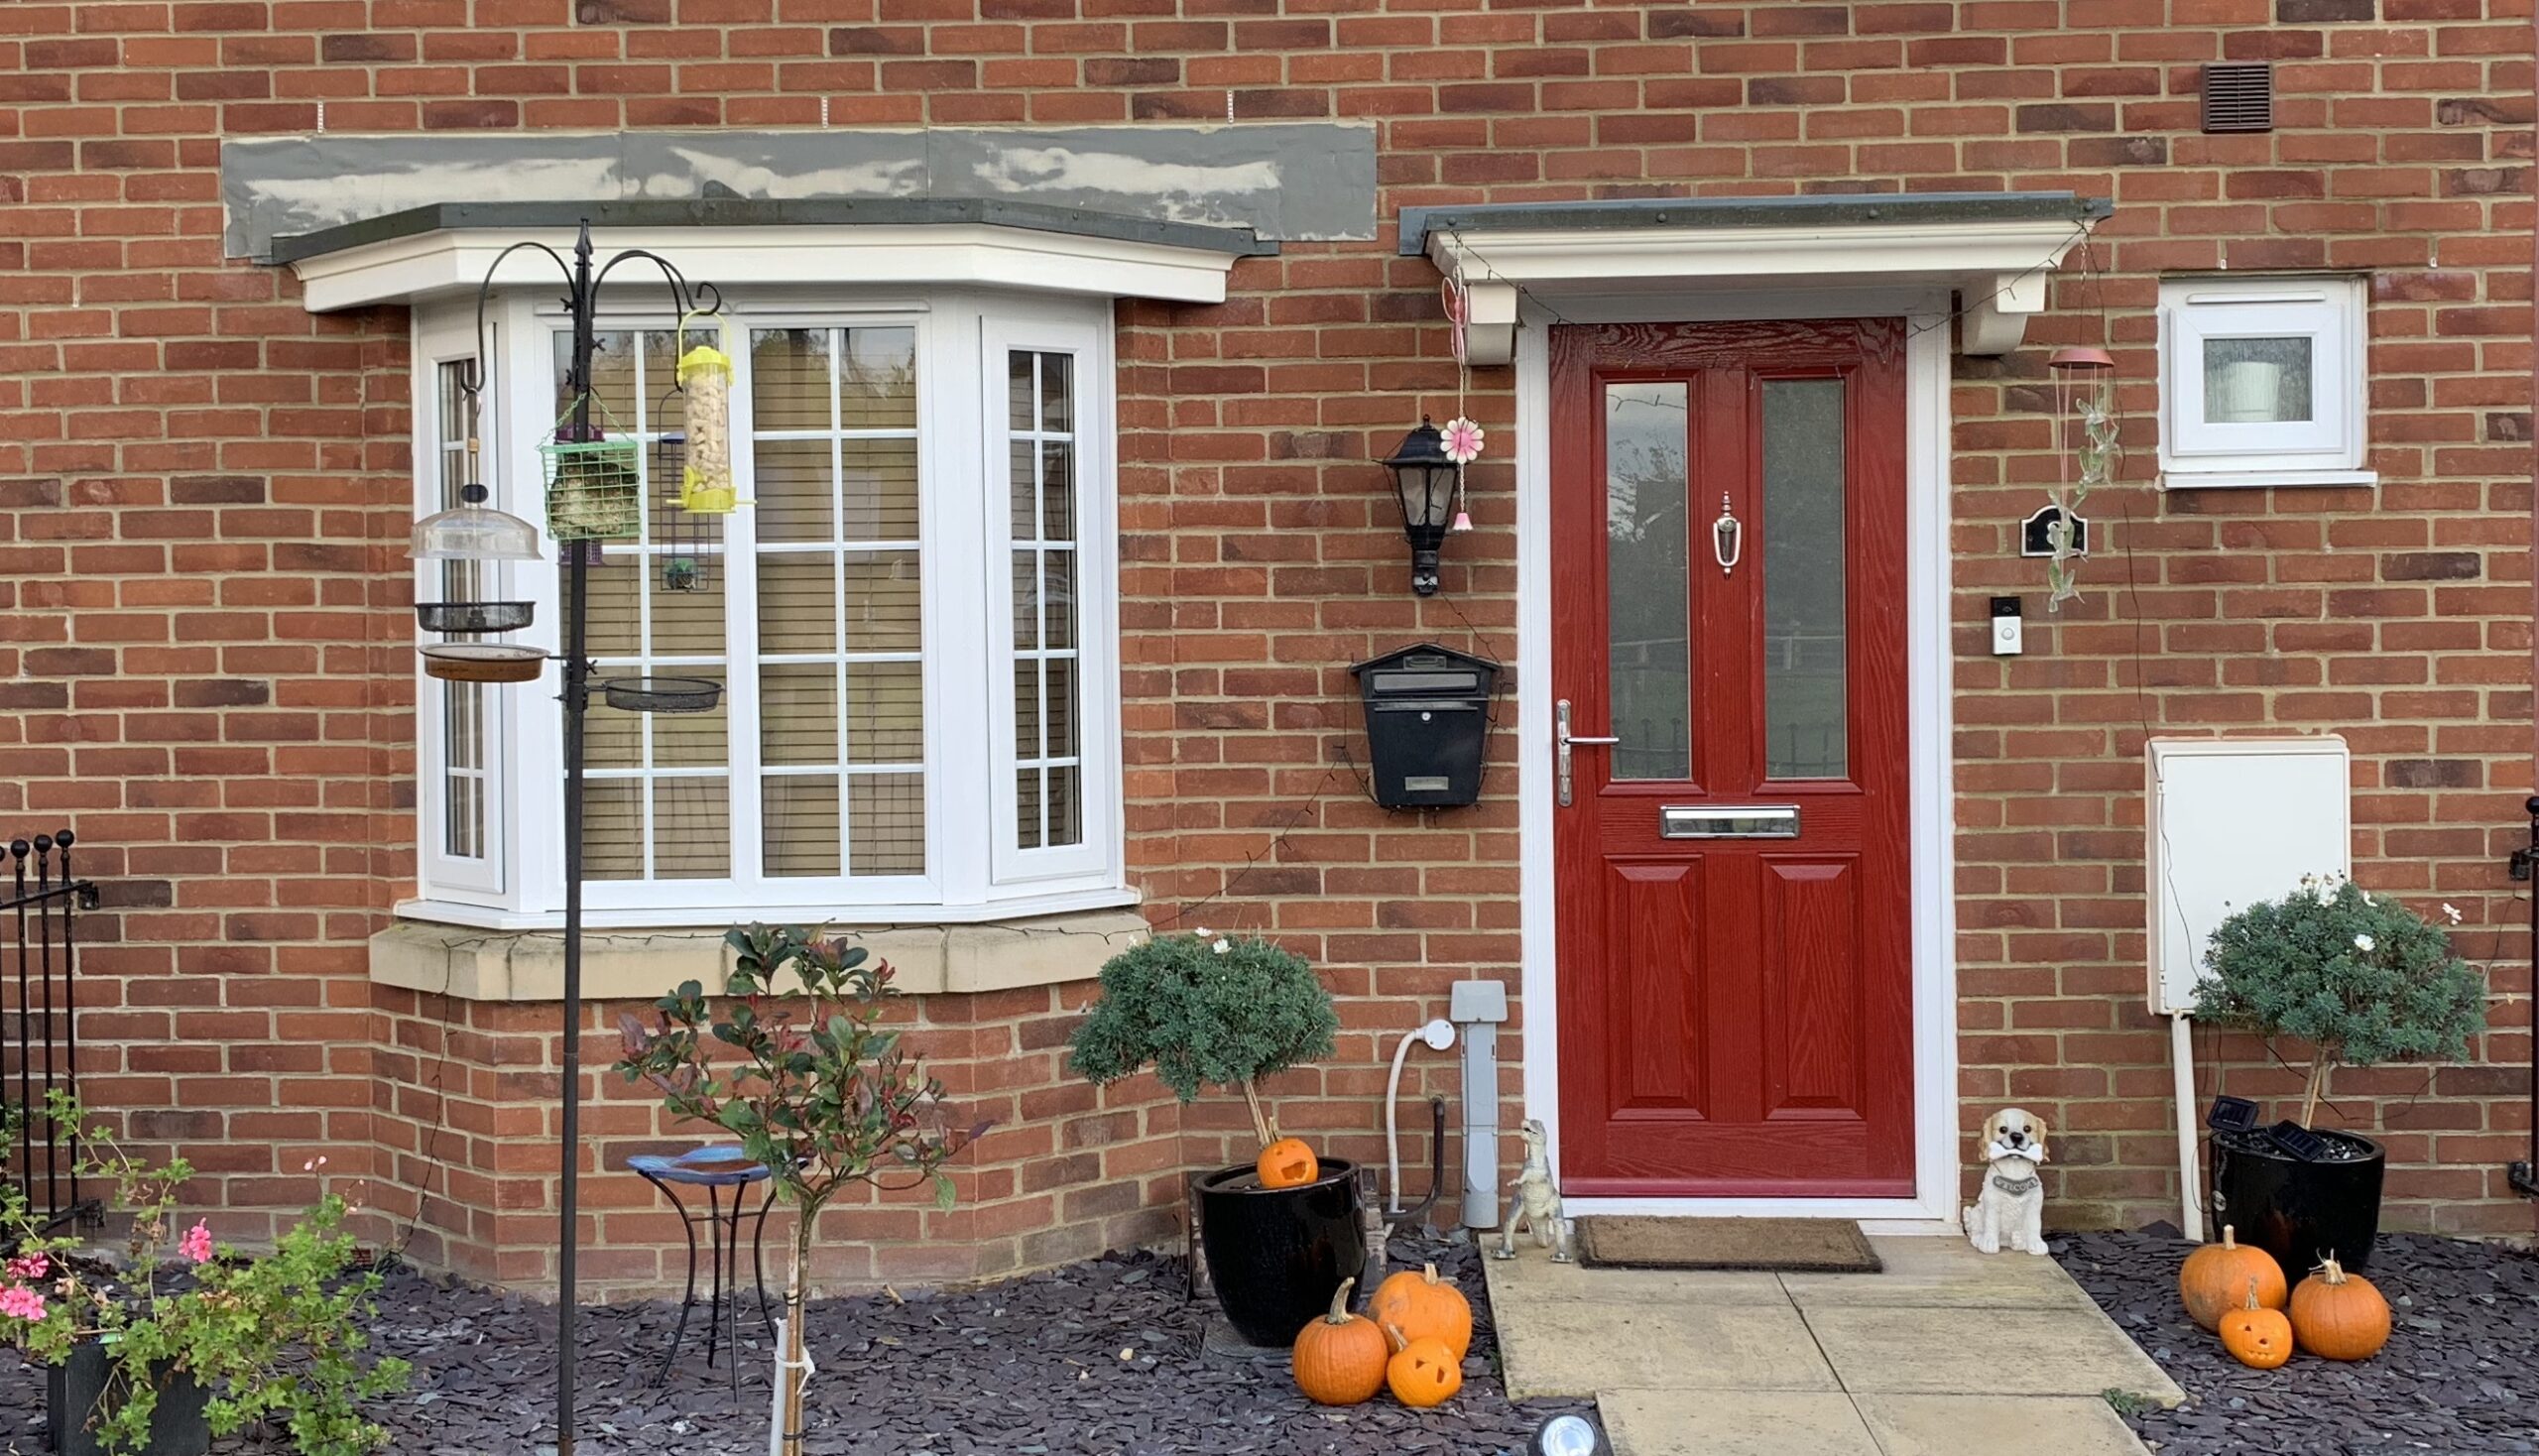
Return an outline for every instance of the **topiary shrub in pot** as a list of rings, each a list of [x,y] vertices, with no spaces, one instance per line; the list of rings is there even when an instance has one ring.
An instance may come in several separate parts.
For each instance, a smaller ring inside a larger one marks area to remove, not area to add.
[[[1317,1157],[1296,1140],[1282,1138],[1258,1089],[1262,1078],[1332,1053],[1338,1020],[1327,992],[1302,958],[1258,937],[1218,937],[1205,931],[1157,935],[1110,959],[1101,973],[1099,997],[1072,1036],[1070,1066],[1096,1085],[1108,1085],[1151,1065],[1164,1085],[1187,1105],[1208,1085],[1234,1089],[1244,1098],[1263,1156],[1202,1175],[1195,1181],[1200,1249],[1220,1303],[1236,1332],[1256,1346],[1285,1348],[1305,1325],[1328,1309],[1340,1283],[1364,1274],[1355,1170],[1347,1161]]]
[[[2290,896],[2237,910],[2212,933],[2197,994],[2197,1014],[2203,1019],[2309,1045],[2308,1073],[2296,1129],[2315,1133],[2316,1146],[2266,1129],[2213,1134],[2211,1161],[2214,1215],[2295,1272],[2334,1258],[2349,1270],[2366,1267],[2376,1233],[2385,1154],[2375,1141],[2356,1133],[2314,1127],[2334,1068],[2414,1059],[2463,1061],[2484,1018],[2485,989],[2480,977],[2453,952],[2448,933],[2393,898],[2375,897],[2343,877],[2306,878]],[[2457,925],[2460,912],[2445,905],[2446,918]]]

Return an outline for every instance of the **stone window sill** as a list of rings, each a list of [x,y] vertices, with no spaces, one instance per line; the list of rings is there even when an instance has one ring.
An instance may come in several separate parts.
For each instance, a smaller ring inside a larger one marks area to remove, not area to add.
[[[843,932],[896,968],[896,987],[909,994],[979,993],[1093,979],[1111,956],[1144,938],[1149,926],[1133,909],[1082,911],[982,923],[875,926]],[[532,1003],[562,1000],[562,937],[553,931],[498,931],[406,919],[369,938],[369,976],[376,983],[470,1001]],[[582,968],[585,1001],[653,1001],[690,978],[717,987],[731,964],[721,928],[716,929],[585,932]]]

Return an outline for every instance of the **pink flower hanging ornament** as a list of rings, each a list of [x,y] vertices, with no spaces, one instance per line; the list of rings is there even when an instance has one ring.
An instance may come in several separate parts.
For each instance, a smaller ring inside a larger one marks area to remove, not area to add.
[[[1484,450],[1485,432],[1476,423],[1465,417],[1458,416],[1445,424],[1443,448],[1445,456],[1459,466],[1467,465],[1481,456]]]

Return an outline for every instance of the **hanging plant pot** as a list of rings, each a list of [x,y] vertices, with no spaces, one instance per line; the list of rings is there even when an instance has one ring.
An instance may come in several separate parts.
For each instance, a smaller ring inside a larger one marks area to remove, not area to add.
[[[426,646],[419,649],[427,675],[442,680],[468,682],[524,682],[538,679],[548,658],[544,650],[531,647],[477,643],[451,643]]]
[[[444,634],[477,634],[515,631],[531,625],[534,617],[534,603],[526,601],[417,603],[416,610],[419,623],[423,631]]]
[[[713,679],[681,677],[658,677],[607,680],[601,687],[608,706],[626,711],[653,713],[695,713],[711,711],[719,702],[723,684]]]
[[[1359,1222],[1359,1191],[1353,1163],[1326,1157],[1313,1181],[1289,1187],[1265,1188],[1254,1164],[1244,1164],[1204,1175],[1197,1180],[1202,1250],[1219,1303],[1238,1335],[1255,1346],[1286,1348],[1307,1323],[1327,1311],[1341,1281],[1364,1275],[1367,1255]]]
[[[114,1394],[109,1389],[115,1366],[104,1346],[88,1340],[73,1347],[66,1363],[47,1370],[47,1424],[53,1450],[60,1456],[109,1456],[94,1427],[113,1407]],[[152,1382],[159,1392],[147,1442],[138,1449],[137,1456],[206,1456],[212,1440],[205,1418],[206,1394],[191,1376],[164,1364],[153,1368]]]

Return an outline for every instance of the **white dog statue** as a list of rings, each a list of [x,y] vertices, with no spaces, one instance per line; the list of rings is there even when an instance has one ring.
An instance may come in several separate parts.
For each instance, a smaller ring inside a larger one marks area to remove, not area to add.
[[[1541,1121],[1529,1119],[1522,1124],[1519,1133],[1527,1152],[1514,1202],[1502,1226],[1497,1259],[1514,1259],[1516,1234],[1521,1225],[1529,1228],[1538,1246],[1553,1248],[1553,1262],[1571,1263],[1571,1224],[1563,1215],[1561,1197],[1553,1181],[1548,1164],[1546,1129]]]
[[[1983,1155],[1988,1165],[1977,1201],[1963,1210],[1962,1227],[1974,1248],[1987,1255],[2011,1250],[2040,1256],[2048,1253],[2041,1228],[2043,1194],[2037,1168],[2048,1159],[2045,1124],[2024,1109],[2004,1108],[1988,1120],[1983,1129]]]

